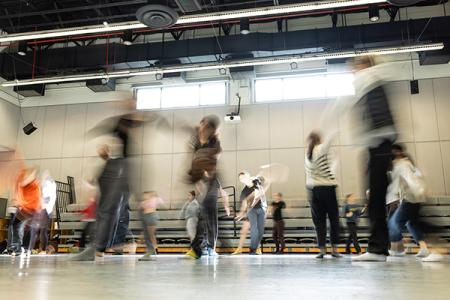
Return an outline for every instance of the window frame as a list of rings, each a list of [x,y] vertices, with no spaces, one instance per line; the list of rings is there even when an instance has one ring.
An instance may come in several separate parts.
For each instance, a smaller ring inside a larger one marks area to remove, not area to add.
[[[140,111],[161,111],[172,110],[194,108],[211,107],[215,107],[228,106],[229,102],[230,87],[229,80],[213,80],[209,81],[203,81],[184,83],[180,83],[157,85],[140,85],[133,88],[133,98],[137,101],[138,90],[149,89],[153,89],[157,88],[161,89],[159,103],[159,108],[151,108],[137,109]],[[163,103],[162,94],[162,89],[169,87],[182,87],[190,85],[189,86],[195,85],[199,86],[198,101],[198,105],[192,106],[184,106],[166,107],[162,107]],[[224,83],[225,87],[225,99],[224,103],[220,104],[213,104],[201,105],[201,92],[200,90],[202,85],[214,84],[215,83]]]
[[[310,97],[290,99],[285,99],[285,92],[284,87],[281,93],[281,99],[273,100],[261,101],[257,101],[256,96],[256,81],[261,80],[280,79],[284,82],[284,79],[304,77],[324,76],[325,79],[326,76],[353,74],[352,72],[346,71],[341,72],[322,72],[303,74],[297,74],[277,76],[266,76],[262,77],[254,78],[251,83],[252,89],[252,97],[251,101],[253,104],[276,103],[294,102],[313,101],[319,101],[326,100],[335,99],[341,96],[327,96],[327,91],[325,91],[325,96],[317,97]],[[343,96],[347,95],[342,95]]]

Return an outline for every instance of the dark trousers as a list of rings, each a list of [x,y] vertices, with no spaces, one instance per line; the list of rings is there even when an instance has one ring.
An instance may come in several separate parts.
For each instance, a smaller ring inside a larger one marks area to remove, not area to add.
[[[313,223],[314,223],[317,236],[317,242],[319,247],[326,247],[326,235],[327,225],[326,220],[328,215],[330,226],[330,240],[332,245],[337,245],[339,242],[339,231],[340,227],[339,220],[339,213],[336,195],[335,186],[317,186],[312,189],[310,193],[310,201]]]
[[[202,244],[205,244],[208,248],[215,249],[216,244],[218,236],[218,221],[217,200],[217,196],[211,196],[207,195],[205,198],[201,209],[200,218],[197,224],[197,228],[196,235],[191,244],[191,248],[195,251],[196,255],[200,257],[202,253]],[[205,239],[205,243],[201,243],[204,241]]]
[[[82,232],[81,239],[80,237],[80,242],[79,246],[82,248],[85,248],[87,243],[93,241],[95,234],[95,222],[86,222],[86,224]]]
[[[106,197],[100,200],[97,212],[96,224],[95,243],[96,250],[99,252],[104,252],[106,248],[111,247],[114,240],[115,233],[120,214],[120,209],[122,201],[127,197],[127,193],[123,192],[124,193],[114,194],[110,197]]]
[[[118,222],[116,227],[114,241],[113,240],[113,245],[117,245],[124,244],[126,241],[126,237],[128,233],[129,224],[130,218],[129,208],[128,197],[125,197],[123,201],[120,209]]]
[[[20,253],[22,245],[25,227],[26,224],[28,220],[26,219],[21,220],[18,216],[18,214],[16,214],[13,219],[10,225],[11,227],[11,236],[10,251],[18,253]]]
[[[46,210],[42,210],[42,211],[35,215],[31,223],[30,234],[30,239],[28,247],[28,250],[33,250],[35,246],[35,243],[39,235],[40,244],[39,249],[42,251],[46,251],[47,249],[49,237],[48,234],[48,227],[51,219]]]
[[[403,238],[402,231],[406,224],[408,231],[412,234],[414,239],[417,243],[424,240],[424,233],[421,225],[419,220],[419,216],[421,205],[420,203],[411,203],[403,201],[399,207],[388,221],[389,225],[389,233],[390,241],[395,242],[400,242]]]
[[[284,229],[285,225],[284,220],[274,220],[273,223],[273,237],[276,247],[276,252],[283,252],[284,248],[285,248],[284,235]]]
[[[386,218],[386,213],[385,202],[388,183],[387,171],[391,163],[391,150],[392,142],[386,140],[377,147],[369,149],[369,163],[368,168],[370,196],[368,207],[368,212],[370,223],[370,236],[368,246],[368,252],[376,254],[381,254],[388,255],[388,249],[389,243],[388,230]]]
[[[351,244],[353,243],[357,253],[361,253],[361,249],[358,241],[357,230],[357,224],[353,222],[347,222],[347,226],[349,233],[346,243],[346,250],[349,254],[351,250],[350,249]]]

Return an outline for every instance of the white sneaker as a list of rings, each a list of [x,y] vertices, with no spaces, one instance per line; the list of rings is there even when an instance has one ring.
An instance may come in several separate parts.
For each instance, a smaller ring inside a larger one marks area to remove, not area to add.
[[[442,262],[446,259],[445,258],[443,255],[436,253],[431,253],[431,254],[424,258],[422,258],[422,262]]]
[[[429,256],[430,254],[430,250],[429,252],[428,248],[421,248],[417,254],[416,255],[417,258],[424,258]]]
[[[395,257],[404,257],[406,254],[406,250],[402,252],[393,250],[389,250],[389,255]]]
[[[380,254],[370,253],[368,252],[361,255],[354,257],[352,257],[352,261],[364,261],[381,262],[385,262],[387,259],[386,255]]]
[[[216,257],[220,255],[213,249],[208,249],[208,256]]]

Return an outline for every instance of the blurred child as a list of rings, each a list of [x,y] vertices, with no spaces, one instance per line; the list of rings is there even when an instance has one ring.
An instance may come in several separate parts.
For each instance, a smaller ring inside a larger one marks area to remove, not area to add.
[[[286,208],[286,204],[282,199],[282,193],[278,192],[273,194],[273,198],[274,200],[271,204],[271,212],[273,219],[273,238],[275,242],[276,246],[276,254],[283,254],[285,246],[284,237],[284,229],[285,225],[284,220],[282,214],[282,209]]]
[[[147,248],[147,252],[144,256],[139,259],[139,261],[151,261],[156,259],[154,257],[157,253],[157,244],[156,235],[157,223],[159,218],[157,212],[157,207],[163,203],[163,201],[158,195],[155,191],[148,191],[143,193],[143,199],[140,204],[142,218],[144,230],[144,236]]]
[[[349,235],[346,242],[346,252],[351,254],[350,245],[353,243],[354,246],[358,255],[362,252],[358,242],[357,229],[358,220],[361,215],[364,214],[366,208],[357,203],[356,196],[353,194],[348,194],[346,197],[346,202],[343,208],[343,212],[346,220],[347,227],[349,231]]]
[[[17,256],[23,253],[22,246],[24,230],[25,225],[28,220],[32,219],[33,215],[37,213],[41,208],[41,198],[40,185],[36,175],[38,171],[34,168],[22,169],[17,179],[16,194],[16,206],[18,209],[11,223],[12,228],[10,249],[13,256]]]
[[[188,194],[188,201],[184,205],[181,211],[180,218],[185,219],[186,221],[186,227],[189,238],[191,242],[194,240],[196,234],[197,226],[199,218],[200,210],[200,205],[196,198],[196,192],[191,190]]]
[[[31,254],[31,252],[34,248],[36,240],[39,234],[39,254],[47,254],[48,241],[49,237],[48,228],[50,224],[54,207],[56,202],[57,192],[56,182],[53,179],[48,171],[44,171],[42,175],[41,190],[41,203],[42,207],[41,211],[35,214],[31,223],[30,241],[28,248],[28,254]]]

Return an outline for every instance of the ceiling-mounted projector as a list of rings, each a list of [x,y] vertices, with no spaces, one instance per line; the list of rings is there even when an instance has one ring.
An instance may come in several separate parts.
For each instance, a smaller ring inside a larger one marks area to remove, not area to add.
[[[237,112],[232,112],[228,114],[224,117],[224,122],[230,124],[237,124],[241,122],[240,111],[241,98],[238,92],[236,95],[238,99],[238,107]]]
[[[227,114],[224,118],[224,122],[226,123],[233,124],[237,124],[241,122],[241,118],[240,115],[239,115],[232,113],[231,114]]]

